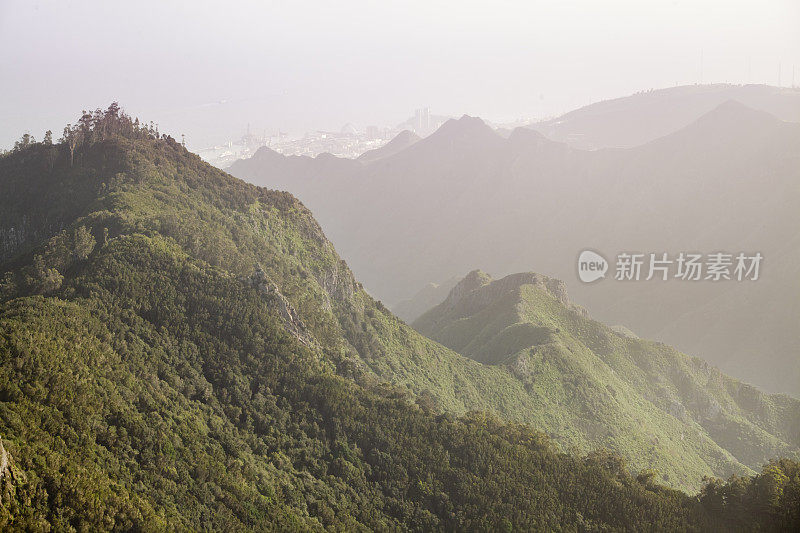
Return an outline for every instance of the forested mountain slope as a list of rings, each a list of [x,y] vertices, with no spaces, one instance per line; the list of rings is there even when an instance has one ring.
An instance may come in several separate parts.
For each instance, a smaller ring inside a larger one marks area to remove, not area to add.
[[[765,260],[759,282],[689,283],[673,281],[579,283],[570,288],[574,298],[605,323],[623,324],[641,336],[666,342],[721,367],[725,372],[773,392],[800,393],[800,343],[795,328],[800,319],[800,244],[796,229],[800,225],[800,126],[729,100],[671,134],[634,148],[586,151],[553,141],[536,131],[519,127],[505,139],[477,118],[467,116],[445,123],[438,131],[394,155],[366,165],[333,157],[287,158],[264,149],[230,167],[233,174],[257,184],[290,191],[309,207],[367,289],[385,302],[400,302],[428,284],[463,275],[478,265],[497,276],[533,270],[564,280],[575,279],[575,260],[587,248],[599,250],[612,264],[619,252],[668,253],[673,259],[679,252],[761,253]]]
[[[636,469],[651,468],[659,472],[662,480],[678,487],[696,489],[704,475],[746,474],[771,457],[797,449],[797,438],[782,439],[761,430],[743,447],[717,441],[719,437],[690,419],[675,418],[673,411],[656,404],[638,388],[624,402],[604,396],[597,400],[592,389],[604,386],[605,375],[587,375],[572,359],[565,358],[566,368],[556,370],[551,379],[586,380],[575,384],[577,394],[569,396],[570,402],[563,403],[533,387],[507,366],[473,365],[408,330],[393,318],[373,321],[368,340],[355,340],[367,368],[381,378],[407,387],[413,394],[432,398],[438,407],[457,412],[474,409],[488,409],[507,419],[525,422],[548,432],[563,447],[585,452],[604,446],[622,454]],[[347,226],[357,218],[359,210],[371,211],[386,201],[410,207],[413,213],[426,212],[438,205],[449,214],[465,201],[462,193],[444,207],[439,200],[449,190],[467,190],[469,195],[483,194],[484,201],[498,206],[501,198],[509,200],[510,191],[499,191],[479,177],[465,183],[464,175],[448,174],[453,167],[470,168],[470,177],[493,172],[499,159],[507,156],[509,149],[518,150],[520,160],[530,156],[537,166],[561,165],[563,158],[553,151],[554,145],[534,132],[518,130],[510,141],[511,147],[479,119],[468,117],[447,124],[433,136],[416,143],[407,150],[369,166],[366,174],[346,176],[353,162],[334,158],[287,158],[263,148],[249,164],[274,160],[287,173],[278,180],[284,185],[296,178],[298,186],[323,202],[334,226],[338,223],[367,239],[370,245],[384,250],[392,247],[392,238],[372,235],[374,228],[387,224],[406,228],[397,243],[427,237],[414,229],[422,220],[403,210],[388,209],[376,219],[373,228]],[[395,250],[381,258],[405,256],[391,271],[396,271],[401,265],[449,260],[458,255],[416,249],[425,243],[413,242],[411,255]],[[319,162],[318,174],[298,175],[296,169]],[[341,206],[335,202],[354,190],[347,203],[351,207],[333,216]],[[478,205],[452,216],[454,220],[471,212],[480,220]],[[447,180],[420,181],[424,175],[447,175]],[[605,410],[602,417],[592,410],[595,401],[601,401]],[[374,196],[391,180],[392,194]],[[437,226],[430,229],[442,238],[448,228]],[[459,240],[446,243],[445,248],[458,248]],[[421,197],[411,195],[424,187],[427,193]],[[536,200],[545,210],[548,198]],[[538,143],[540,150],[534,153],[526,151]],[[655,387],[662,376],[654,376],[651,383]],[[672,410],[684,408],[680,402]],[[703,386],[698,379],[693,386]]]
[[[751,386],[728,377],[698,358],[690,358],[666,345],[622,334],[588,317],[585,311],[569,301],[563,282],[534,273],[520,273],[496,280],[479,271],[473,271],[455,287],[444,301],[424,314],[413,325],[418,331],[464,355],[488,364],[505,366],[524,382],[527,390],[536,397],[540,412],[562,417],[563,425],[559,430],[568,432],[580,428],[606,435],[609,441],[619,438],[630,438],[634,431],[618,429],[619,413],[626,413],[640,401],[684,423],[673,437],[684,441],[691,432],[704,432],[742,463],[754,466],[764,463],[774,456],[800,451],[800,401],[785,395],[767,395]],[[655,431],[638,439],[658,443],[668,433]]]
[[[617,455],[595,453],[583,458],[556,452],[545,434],[486,415],[452,416],[478,406],[503,415],[502,404],[518,402],[512,388],[523,386],[505,369],[473,362],[417,334],[364,293],[310,214],[293,196],[245,184],[205,164],[170,138],[140,127],[113,107],[107,113],[86,114],[59,145],[25,145],[0,158],[3,253],[0,310],[0,433],[6,466],[0,470],[0,519],[5,528],[66,530],[163,529],[405,530],[614,529],[718,529],[791,524],[798,519],[793,504],[798,472],[796,462],[775,463],[759,477],[708,485],[699,500],[658,485],[651,474],[629,476]],[[709,470],[690,464],[684,475]]]

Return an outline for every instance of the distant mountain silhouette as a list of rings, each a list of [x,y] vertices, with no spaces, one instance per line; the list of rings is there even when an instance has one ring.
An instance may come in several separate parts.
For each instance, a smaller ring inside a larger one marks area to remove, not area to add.
[[[410,323],[427,311],[444,300],[450,291],[460,280],[458,277],[452,277],[441,283],[429,283],[421,289],[410,298],[399,302],[393,307],[393,312],[402,319]]]
[[[366,152],[361,155],[358,160],[365,163],[375,161],[395,154],[401,151],[415,143],[421,139],[418,135],[411,131],[407,130],[403,130],[387,143],[381,147]]]
[[[305,158],[285,161],[257,157],[235,163],[230,172],[260,185],[289,190],[309,206],[365,286],[377,297],[397,303],[433,280],[447,279],[480,264],[495,276],[531,269],[566,280],[574,279],[577,254],[588,246],[612,256],[622,251],[659,252],[761,252],[765,258],[761,280],[752,283],[620,282],[608,280],[589,285],[576,284],[572,291],[575,300],[604,322],[624,325],[642,336],[664,340],[689,353],[701,355],[736,376],[772,390],[800,394],[800,345],[795,331],[800,319],[800,207],[798,149],[800,142],[800,124],[782,121],[769,114],[727,99],[679,130],[631,149],[580,150],[529,129],[517,129],[504,139],[476,117],[449,121],[435,133],[392,156],[363,165],[355,161]]]
[[[554,119],[532,124],[528,127],[542,132],[552,139],[562,141],[579,148],[592,149],[611,147],[623,148],[637,146],[680,129],[725,101],[735,100],[753,108],[763,110],[785,121],[800,122],[800,90],[760,85],[742,85],[714,84],[684,86],[638,93],[631,96],[598,102],[581,108]]]

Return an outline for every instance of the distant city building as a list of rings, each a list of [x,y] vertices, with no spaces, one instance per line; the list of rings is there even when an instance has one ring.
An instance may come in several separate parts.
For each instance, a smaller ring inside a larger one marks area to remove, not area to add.
[[[356,158],[365,152],[382,146],[403,130],[410,129],[420,136],[427,136],[438,128],[448,117],[432,116],[428,108],[415,109],[414,116],[394,127],[382,127],[371,125],[361,131],[352,123],[345,124],[338,132],[324,131],[310,131],[299,137],[292,137],[283,132],[259,135],[252,132],[248,123],[245,135],[235,141],[229,141],[223,144],[198,150],[197,152],[203,159],[223,170],[236,160],[251,157],[261,146],[266,146],[282,154],[315,157],[320,154],[326,153],[345,158]]]
[[[427,135],[431,129],[431,118],[429,108],[426,107],[415,110],[415,115],[413,125],[414,132],[420,135]]]

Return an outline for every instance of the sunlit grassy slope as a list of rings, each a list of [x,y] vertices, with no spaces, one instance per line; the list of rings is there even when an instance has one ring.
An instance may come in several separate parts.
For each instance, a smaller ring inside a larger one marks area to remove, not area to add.
[[[665,480],[687,483],[687,477],[707,469],[716,473],[757,467],[776,455],[798,452],[800,402],[785,395],[767,395],[746,384],[730,378],[701,360],[689,357],[664,344],[626,336],[588,317],[583,309],[568,302],[562,283],[536,274],[519,274],[495,281],[476,271],[466,277],[444,302],[419,318],[414,324],[419,331],[457,351],[513,377],[525,394],[515,394],[514,398],[524,398],[527,408],[513,407],[529,421],[547,430],[556,440],[581,449],[603,445],[619,451],[637,466],[657,469]]]

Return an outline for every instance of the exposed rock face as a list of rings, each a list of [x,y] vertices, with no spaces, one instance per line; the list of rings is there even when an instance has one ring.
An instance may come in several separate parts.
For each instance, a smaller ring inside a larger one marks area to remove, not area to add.
[[[22,472],[15,468],[12,457],[7,451],[3,445],[2,439],[0,436],[0,505],[4,504],[9,498],[13,497],[16,483],[23,478]]]
[[[304,237],[313,241],[321,250],[321,257],[336,258],[335,262],[332,266],[323,268],[314,273],[314,277],[327,295],[326,301],[323,302],[323,307],[328,311],[332,311],[334,301],[341,304],[353,303],[353,297],[359,287],[352,272],[347,265],[345,261],[339,258],[332,244],[326,237],[320,226],[311,216],[308,211],[308,218],[304,220],[301,229]]]
[[[356,291],[356,283],[352,273],[342,260],[336,266],[325,271],[316,277],[318,282],[329,296],[334,300],[341,303],[351,301]],[[325,303],[328,310],[332,309],[329,301]]]
[[[9,455],[6,451],[2,443],[2,439],[0,436],[0,479],[3,479],[5,476],[10,475],[9,459]]]
[[[276,284],[270,280],[266,273],[257,265],[255,272],[251,275],[250,280],[251,285],[257,288],[268,296],[268,300],[271,306],[278,311],[284,323],[284,328],[302,343],[307,346],[311,347],[317,345],[313,336],[307,329],[304,323],[297,312],[281,292]]]

